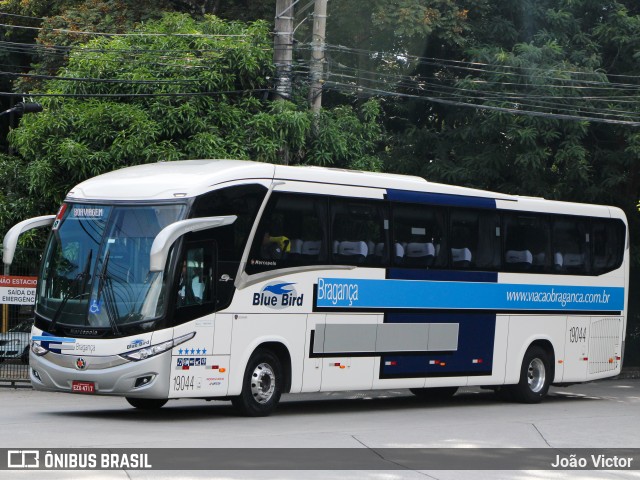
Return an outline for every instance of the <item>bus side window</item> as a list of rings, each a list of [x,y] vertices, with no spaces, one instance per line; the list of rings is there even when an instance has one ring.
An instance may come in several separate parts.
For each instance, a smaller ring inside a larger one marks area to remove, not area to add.
[[[607,220],[594,220],[592,224],[591,238],[592,250],[592,270],[594,274],[603,274],[616,268],[622,263],[622,255],[624,248],[624,239],[625,233],[624,224],[618,220]]]
[[[448,255],[444,241],[444,211],[439,208],[425,205],[403,204],[394,204],[393,209],[393,263],[398,266],[429,268],[434,267],[446,267],[448,260]]]
[[[451,227],[450,232],[450,241],[452,253],[452,268],[472,268],[490,270],[494,270],[500,267],[500,217],[494,212],[488,212],[480,210],[452,210],[450,218]]]
[[[550,248],[550,237],[548,217],[528,213],[524,214],[505,214],[504,219],[504,270],[511,271],[546,272],[551,271],[552,259]]]
[[[589,240],[585,221],[581,219],[568,217],[558,217],[553,223],[553,228],[552,232],[554,259],[556,269],[561,272],[566,273],[579,274],[588,272],[590,265],[589,250],[588,246]]]
[[[253,274],[275,269],[309,265],[321,264],[327,261],[326,247],[327,243],[326,226],[326,198],[319,196],[301,194],[279,193],[275,192],[271,197],[258,226],[246,268],[247,273]]]
[[[331,202],[331,241],[333,262],[337,264],[380,266],[386,265],[389,251],[387,247],[388,241],[386,213],[386,208],[382,202],[366,201],[344,198],[334,198]]]

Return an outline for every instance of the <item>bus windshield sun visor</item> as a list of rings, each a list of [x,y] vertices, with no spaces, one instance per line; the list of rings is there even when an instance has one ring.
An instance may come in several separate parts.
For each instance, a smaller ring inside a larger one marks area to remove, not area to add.
[[[150,272],[163,272],[165,267],[169,249],[178,238],[188,233],[230,225],[236,221],[237,216],[233,215],[228,216],[206,217],[183,220],[170,224],[158,233],[153,242],[150,252]]]

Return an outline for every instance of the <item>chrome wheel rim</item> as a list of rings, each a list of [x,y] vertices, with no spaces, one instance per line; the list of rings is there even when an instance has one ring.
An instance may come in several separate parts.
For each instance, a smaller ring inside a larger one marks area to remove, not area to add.
[[[276,377],[270,365],[266,363],[262,363],[257,365],[252,374],[251,381],[251,392],[253,397],[257,403],[262,404],[267,403],[272,397],[275,390],[276,382]]]
[[[531,361],[529,365],[527,374],[529,387],[532,392],[536,393],[540,392],[543,388],[545,383],[546,376],[546,372],[544,363],[540,358],[536,358]]]

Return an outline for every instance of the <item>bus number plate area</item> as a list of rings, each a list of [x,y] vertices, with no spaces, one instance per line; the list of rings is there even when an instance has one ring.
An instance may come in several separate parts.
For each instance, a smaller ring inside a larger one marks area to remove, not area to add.
[[[72,392],[79,393],[95,393],[95,386],[94,382],[76,381],[72,381]]]

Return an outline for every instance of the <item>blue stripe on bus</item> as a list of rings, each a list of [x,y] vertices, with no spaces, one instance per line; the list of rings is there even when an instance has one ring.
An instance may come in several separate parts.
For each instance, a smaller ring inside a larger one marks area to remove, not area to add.
[[[316,290],[315,305],[320,308],[385,310],[390,309],[428,309],[507,311],[622,311],[624,307],[624,288],[620,287],[522,284],[510,284],[471,282],[363,279],[319,278]]]
[[[381,367],[380,374],[381,378],[398,378],[452,376],[492,375],[496,314],[438,313],[426,313],[389,313],[385,315],[385,323],[455,323],[459,325],[457,350],[451,352],[402,355],[383,355],[381,359]]]
[[[498,279],[498,272],[471,271],[453,270],[444,270],[412,269],[392,268],[388,270],[387,279],[418,280],[449,281],[454,282],[474,282],[497,283]]]
[[[42,341],[60,343],[72,343],[76,341],[77,340],[73,338],[63,337],[59,337],[51,335],[43,334],[45,335],[38,336],[34,336],[33,335],[32,340],[37,341]]]
[[[436,193],[418,192],[391,189],[387,189],[387,199],[393,201],[434,205],[443,206],[453,206],[492,209],[496,209],[496,202],[495,198],[478,197],[462,195],[456,195]]]

